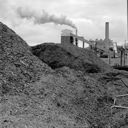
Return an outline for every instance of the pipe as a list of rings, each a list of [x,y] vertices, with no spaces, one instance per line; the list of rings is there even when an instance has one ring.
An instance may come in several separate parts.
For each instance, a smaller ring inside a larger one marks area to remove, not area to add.
[[[83,40],[83,49],[85,47],[84,44],[85,42]]]
[[[78,46],[78,39],[76,38],[75,39],[76,46]],[[79,36],[78,35],[78,31],[76,27],[76,37]]]

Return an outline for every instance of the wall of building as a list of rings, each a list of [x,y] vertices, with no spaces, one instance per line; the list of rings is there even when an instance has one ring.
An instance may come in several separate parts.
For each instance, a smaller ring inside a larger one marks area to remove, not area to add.
[[[61,44],[64,45],[73,44],[74,40],[75,39],[71,36],[61,36]]]

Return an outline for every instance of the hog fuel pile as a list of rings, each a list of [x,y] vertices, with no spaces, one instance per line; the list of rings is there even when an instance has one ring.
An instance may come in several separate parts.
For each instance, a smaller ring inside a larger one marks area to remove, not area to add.
[[[120,95],[128,94],[128,74],[127,72],[115,70],[98,58],[93,51],[79,48],[75,46],[63,46],[60,44],[43,44],[31,47],[12,30],[2,23],[0,23],[0,128],[128,128],[128,108],[127,96],[116,98]],[[125,106],[125,108],[117,107],[115,106]]]

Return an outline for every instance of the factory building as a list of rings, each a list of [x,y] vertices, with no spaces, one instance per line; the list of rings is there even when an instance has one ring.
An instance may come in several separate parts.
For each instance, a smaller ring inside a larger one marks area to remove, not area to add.
[[[82,48],[85,48],[85,46],[89,46],[90,44],[88,43],[90,42],[85,39],[83,38],[85,37],[79,36],[77,35],[77,31],[76,29],[76,34],[72,34],[74,33],[70,30],[67,29],[63,30],[62,29],[61,38],[61,44],[64,45],[73,45],[80,46],[78,44],[80,40],[82,43]]]
[[[109,34],[109,22],[106,22],[105,25],[105,38],[104,40],[100,39],[102,40],[98,40],[98,39],[94,41],[92,40],[89,41],[84,38],[85,37],[79,36],[78,37],[77,30],[75,34],[74,35],[72,31],[67,29],[63,30],[62,29],[61,38],[61,44],[64,45],[75,45],[79,47],[80,40],[82,43],[82,48],[86,48],[84,47],[88,45],[88,47],[89,47],[96,52],[96,54],[100,57],[104,59],[105,58],[108,58],[108,61],[106,61],[106,59],[104,60],[109,64],[115,65],[115,63],[111,63],[111,58],[114,58],[120,56],[120,52],[117,49],[117,45],[115,41],[114,43],[111,39],[110,41]],[[119,56],[118,54],[119,52]]]
[[[94,48],[100,57],[107,56],[115,57],[115,53],[117,53],[117,49],[116,51],[117,47],[116,42],[113,42],[113,41],[109,39],[109,22],[106,22],[105,25],[105,39],[103,40],[97,40],[99,39],[95,40],[96,41],[92,43],[96,45],[93,45]]]
[[[63,45],[74,44],[75,39],[72,35],[72,31],[67,29],[63,30],[62,29],[61,38],[61,44]]]

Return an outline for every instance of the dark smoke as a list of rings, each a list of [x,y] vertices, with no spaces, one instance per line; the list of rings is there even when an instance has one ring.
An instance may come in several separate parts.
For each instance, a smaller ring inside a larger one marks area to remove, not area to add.
[[[18,8],[17,11],[18,15],[22,18],[24,19],[25,18],[29,20],[31,19],[33,20],[35,24],[39,24],[52,23],[62,25],[67,25],[76,29],[76,27],[71,20],[69,20],[66,16],[62,16],[58,17],[57,16],[48,14],[44,9],[39,15],[36,11],[23,8]]]

